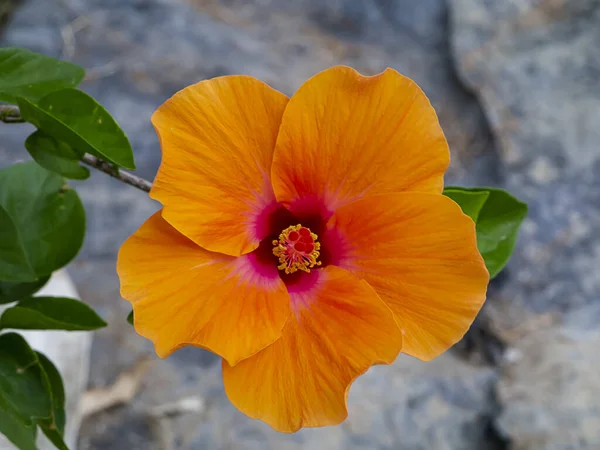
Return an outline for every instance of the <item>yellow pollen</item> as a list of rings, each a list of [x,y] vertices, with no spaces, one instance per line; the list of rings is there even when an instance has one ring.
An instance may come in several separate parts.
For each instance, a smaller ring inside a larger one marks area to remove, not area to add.
[[[279,260],[278,270],[284,270],[286,274],[290,274],[300,270],[309,273],[311,268],[315,266],[320,266],[321,262],[317,260],[320,255],[320,243],[317,242],[318,236],[307,228],[299,224],[287,228],[280,233],[279,239],[272,242],[274,246],[273,253]]]

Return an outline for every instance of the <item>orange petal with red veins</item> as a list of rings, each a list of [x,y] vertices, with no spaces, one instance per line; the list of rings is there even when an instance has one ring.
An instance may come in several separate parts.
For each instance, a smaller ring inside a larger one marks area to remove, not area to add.
[[[232,367],[224,361],[223,372],[226,393],[235,406],[250,417],[263,420],[276,430],[284,432],[294,432],[303,427],[314,427],[338,424],[346,418],[348,390],[353,380],[375,363],[391,364],[401,350],[402,336],[391,312],[368,284],[355,278],[344,270],[332,266],[304,275],[313,277],[314,284],[303,291],[296,286],[290,290],[293,312],[283,331],[282,337],[264,350]]]
[[[165,357],[180,347],[191,345],[209,349],[233,364],[256,353],[278,339],[290,313],[289,296],[274,264],[266,264],[257,259],[254,253],[237,258],[210,252],[201,248],[177,231],[162,218],[160,212],[153,215],[139,230],[126,240],[119,252],[117,268],[121,283],[121,295],[133,305],[136,332],[153,341],[158,356]]]
[[[275,151],[272,172],[273,186],[277,199],[289,205],[292,210],[306,208],[305,203],[322,202],[326,211],[333,212],[336,208],[368,195],[406,191],[441,193],[443,186],[443,175],[449,163],[449,149],[435,112],[426,96],[415,83],[391,68],[376,76],[366,77],[347,67],[334,67],[318,74],[306,82],[289,101],[284,113]]]
[[[461,339],[468,329],[485,301],[489,276],[482,258],[477,249],[475,226],[471,219],[463,214],[459,206],[450,199],[440,195],[412,193],[401,193],[370,197],[340,208],[328,224],[328,235],[338,234],[338,238],[330,241],[340,243],[341,248],[334,263],[365,279],[393,311],[403,332],[403,352],[424,360],[429,360],[437,356]]]
[[[162,161],[150,195],[164,206],[163,217],[181,233],[206,249],[235,256],[253,251],[269,231],[265,222],[267,214],[262,214],[275,200],[270,180],[270,173],[275,142],[283,112],[289,98],[259,81],[249,76],[225,76],[201,82],[181,90],[159,107],[152,117],[153,124],[159,136],[163,154]]]

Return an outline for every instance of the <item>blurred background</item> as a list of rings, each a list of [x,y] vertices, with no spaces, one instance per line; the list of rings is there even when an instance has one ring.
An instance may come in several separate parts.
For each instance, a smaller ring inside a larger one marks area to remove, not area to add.
[[[95,334],[92,349],[89,389],[101,396],[112,396],[120,381],[130,387],[128,394],[85,417],[80,433],[79,449],[117,450],[222,449],[535,450],[600,449],[600,176],[600,52],[600,0],[0,0],[0,46],[19,46],[81,64],[88,72],[82,88],[99,100],[117,119],[133,143],[139,175],[152,180],[160,162],[159,143],[148,119],[157,106],[182,87],[208,77],[241,73],[256,76],[289,95],[308,77],[331,65],[347,64],[368,75],[390,66],[415,80],[430,97],[451,145],[452,161],[446,184],[502,186],[530,204],[530,213],[523,226],[515,254],[506,270],[491,284],[487,304],[466,338],[448,353],[427,364],[402,356],[392,367],[378,366],[359,379],[350,391],[348,421],[337,427],[302,431],[294,435],[279,434],[236,411],[224,395],[217,356],[189,347],[162,361],[155,357],[150,343],[137,335],[125,321],[130,308],[121,298],[114,266],[118,247],[158,206],[142,193],[99,173],[77,186],[88,214],[88,233],[82,253],[68,270],[81,294],[111,325]],[[28,125],[3,125],[0,129],[0,167],[28,157],[22,142],[33,129]]]

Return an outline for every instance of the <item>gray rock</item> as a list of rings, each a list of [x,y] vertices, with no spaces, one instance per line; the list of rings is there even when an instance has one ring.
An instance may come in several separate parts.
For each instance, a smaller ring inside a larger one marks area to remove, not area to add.
[[[600,231],[600,179],[596,176],[600,163],[600,127],[600,91],[599,86],[600,62],[600,2],[596,0],[581,0],[574,2],[519,0],[503,0],[491,2],[480,0],[451,0],[454,54],[461,78],[481,99],[495,136],[499,143],[504,183],[512,192],[529,202],[530,214],[522,230],[520,242],[509,268],[513,270],[516,279],[503,287],[494,300],[505,329],[541,312],[560,312],[597,301],[600,284],[596,269],[600,261],[600,243],[596,238]]]
[[[600,335],[598,266],[600,262],[600,180],[596,174],[600,165],[600,52],[600,2],[596,0],[559,1],[509,0],[451,0],[453,50],[461,78],[480,98],[499,146],[504,184],[513,192],[530,203],[530,214],[524,225],[516,252],[509,265],[509,278],[493,288],[486,310],[487,319],[501,339],[513,347],[505,355],[511,363],[498,389],[503,411],[496,425],[514,444],[514,448],[531,450],[595,449],[600,447],[599,435],[600,425],[596,399],[600,398],[600,386],[597,381],[598,359],[595,353]]]
[[[454,184],[498,184],[498,159],[479,104],[456,80],[449,52],[445,1],[338,0],[333,2],[268,0],[189,0],[189,4],[175,0],[28,0],[15,14],[0,43],[25,47],[82,64],[88,73],[82,88],[97,98],[117,119],[133,143],[139,175],[152,179],[160,161],[160,150],[149,119],[156,107],[177,90],[201,79],[231,73],[252,74],[291,95],[305,79],[334,64],[348,64],[368,75],[391,66],[416,80],[431,98],[453,149],[453,161],[447,180]],[[279,435],[264,424],[250,420],[231,406],[224,395],[218,358],[200,349],[182,349],[164,361],[156,361],[144,377],[142,389],[131,403],[89,417],[83,424],[80,439],[81,449],[159,449],[167,442],[175,448],[208,449],[354,449],[463,450],[495,449],[498,443],[487,429],[496,408],[492,393],[496,377],[492,369],[471,365],[450,354],[428,364],[402,357],[393,367],[376,367],[359,380],[350,393],[350,418],[340,427],[302,431],[294,435]],[[153,355],[152,346],[125,323],[128,307],[120,298],[114,266],[117,248],[158,206],[141,193],[97,172],[88,181],[76,184],[88,213],[88,233],[83,251],[70,270],[82,295],[111,325],[94,335],[90,388],[106,387],[141,357]],[[22,141],[33,129],[27,125],[3,126],[0,142],[0,167],[26,157]],[[185,414],[157,424],[150,414],[154,407],[200,395],[207,408],[202,414]]]
[[[564,326],[553,327],[530,334],[516,344],[513,350],[516,355],[512,363],[507,365],[498,387],[498,398],[504,407],[497,421],[500,432],[511,438],[515,449],[556,450],[583,450],[600,448],[600,410],[598,406],[600,361],[597,349],[600,344],[600,330],[598,326],[600,315],[600,307],[583,308],[566,316]]]

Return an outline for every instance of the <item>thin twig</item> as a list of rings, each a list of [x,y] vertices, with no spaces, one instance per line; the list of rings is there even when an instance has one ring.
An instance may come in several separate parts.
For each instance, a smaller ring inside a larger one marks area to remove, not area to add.
[[[84,163],[89,166],[105,173],[123,182],[139,189],[145,192],[149,192],[152,186],[151,182],[128,172],[117,168],[106,161],[89,154],[84,154],[81,160]],[[10,105],[0,105],[0,121],[7,123],[21,123],[25,122],[22,118],[18,107]]]
[[[149,181],[123,170],[116,168],[109,163],[94,156],[86,154],[82,157],[81,161],[87,165],[103,172],[123,182],[139,189],[145,192],[150,192],[152,185]]]
[[[25,121],[21,116],[18,107],[10,105],[0,105],[0,121],[7,123],[24,123]]]

